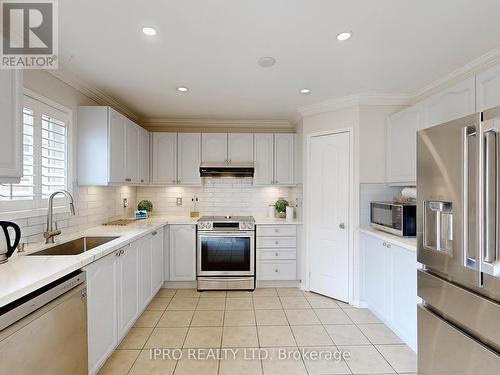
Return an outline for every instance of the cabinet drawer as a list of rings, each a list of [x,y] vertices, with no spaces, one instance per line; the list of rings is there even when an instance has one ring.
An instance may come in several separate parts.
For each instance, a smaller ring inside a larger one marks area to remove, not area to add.
[[[296,248],[296,237],[257,237],[257,249],[264,248],[272,248],[270,249],[279,248]]]
[[[296,260],[283,260],[281,261],[259,261],[257,264],[257,280],[296,280]]]
[[[282,249],[276,250],[267,249],[263,250],[258,250],[257,253],[257,259],[260,260],[274,260],[272,259],[295,260],[296,258],[296,249]]]
[[[257,225],[257,237],[268,236],[296,236],[296,225]]]

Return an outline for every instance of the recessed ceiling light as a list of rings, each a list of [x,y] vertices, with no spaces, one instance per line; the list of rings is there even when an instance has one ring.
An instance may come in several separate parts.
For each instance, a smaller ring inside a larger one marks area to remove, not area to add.
[[[350,32],[343,32],[337,35],[337,39],[340,41],[344,41],[348,39],[352,36],[352,33]]]
[[[189,91],[190,90],[186,87],[182,86],[178,87],[177,86],[177,91],[180,92],[184,93]]]
[[[154,36],[158,33],[157,32],[154,28],[150,27],[143,27],[142,30],[143,33],[148,36]]]
[[[271,57],[263,57],[258,60],[258,64],[262,67],[272,67],[276,62],[275,58]]]
[[[304,88],[300,90],[300,93],[305,95],[310,93],[311,91],[311,90],[307,88]]]

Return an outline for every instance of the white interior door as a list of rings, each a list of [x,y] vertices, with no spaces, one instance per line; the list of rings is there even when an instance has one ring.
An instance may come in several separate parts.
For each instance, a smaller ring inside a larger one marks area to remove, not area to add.
[[[312,137],[310,142],[309,173],[309,219],[308,244],[310,264],[310,290],[343,301],[348,301],[349,269],[349,238],[348,234],[349,212],[349,202],[351,198],[349,193],[350,177],[350,133],[345,132]]]

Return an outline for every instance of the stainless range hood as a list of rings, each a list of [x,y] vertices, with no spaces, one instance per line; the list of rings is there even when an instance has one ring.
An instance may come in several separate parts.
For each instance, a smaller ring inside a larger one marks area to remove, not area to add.
[[[254,176],[254,162],[242,162],[238,163],[202,163],[200,166],[200,177],[231,177],[235,178],[252,177]]]

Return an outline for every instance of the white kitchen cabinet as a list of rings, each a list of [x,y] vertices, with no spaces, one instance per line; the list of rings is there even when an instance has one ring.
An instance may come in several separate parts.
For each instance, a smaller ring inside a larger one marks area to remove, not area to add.
[[[170,272],[170,281],[196,281],[196,225],[170,225],[169,232],[169,254],[170,260],[169,264]]]
[[[22,71],[16,70],[0,70],[0,183],[18,183],[23,175],[23,121],[22,117],[23,109],[23,94]]]
[[[434,126],[463,117],[475,113],[475,77],[471,77],[458,83],[453,86],[434,95],[420,103],[423,110],[423,118],[422,129]]]
[[[201,133],[178,133],[178,184],[191,186],[192,185],[196,186],[201,185],[201,179],[199,169],[201,162]]]
[[[253,134],[249,133],[228,133],[228,158],[229,162],[249,162],[254,161],[254,152],[253,143],[254,141]]]
[[[387,248],[383,246],[383,241],[373,237],[362,235],[361,245],[363,253],[364,269],[363,267],[364,285],[364,298],[370,309],[379,316],[387,316],[389,312],[387,297],[387,288],[391,286],[386,284],[388,280],[387,276],[389,261]]]
[[[227,162],[228,159],[227,154],[227,145],[228,137],[227,133],[202,133],[202,161],[206,163],[207,162]]]
[[[422,120],[422,110],[420,106],[412,106],[389,117],[387,127],[387,181],[392,184],[413,185],[416,180],[416,135],[421,126]]]
[[[118,341],[117,327],[118,329],[117,314],[118,256],[119,249],[103,258],[96,261],[85,267],[87,288],[87,313],[88,335],[88,352],[89,374],[96,374],[105,361],[113,353]]]
[[[138,258],[139,274],[138,278],[139,282],[139,303],[138,310],[141,311],[145,308],[153,296],[152,279],[152,235],[148,235],[138,240]]]
[[[164,272],[164,230],[163,228],[156,231],[151,234],[152,238],[152,256],[151,279],[152,291],[153,297],[163,285],[165,279]]]
[[[274,179],[276,185],[295,185],[295,134],[274,134],[274,140],[275,144],[274,149]]]
[[[170,185],[175,185],[177,182],[177,133],[152,133],[152,180],[153,184]]]
[[[256,256],[257,260],[256,267],[256,274],[257,280],[268,281],[289,281],[297,279],[297,253],[296,249],[297,241],[297,229],[295,225],[257,225],[256,230]]]
[[[139,301],[139,258],[138,260],[139,245],[138,240],[123,248],[123,252],[118,258],[118,297],[117,301],[118,311],[118,341],[122,340],[134,323],[138,315],[139,311],[138,303]]]
[[[254,185],[272,185],[274,182],[274,134],[254,134],[254,161],[255,169],[253,181]]]
[[[139,184],[150,184],[150,137],[149,132],[144,129],[140,129],[140,134],[139,155],[140,159],[139,176]]]
[[[149,179],[146,174],[149,169],[149,158],[146,143],[148,143],[145,132],[142,128],[111,108],[104,106],[83,106],[78,109],[78,134],[77,138],[78,144],[78,184],[103,186],[110,185],[124,185],[143,184]]]
[[[500,64],[496,64],[490,68],[477,74],[476,77],[476,95],[477,111],[481,111],[495,107],[500,105]]]

